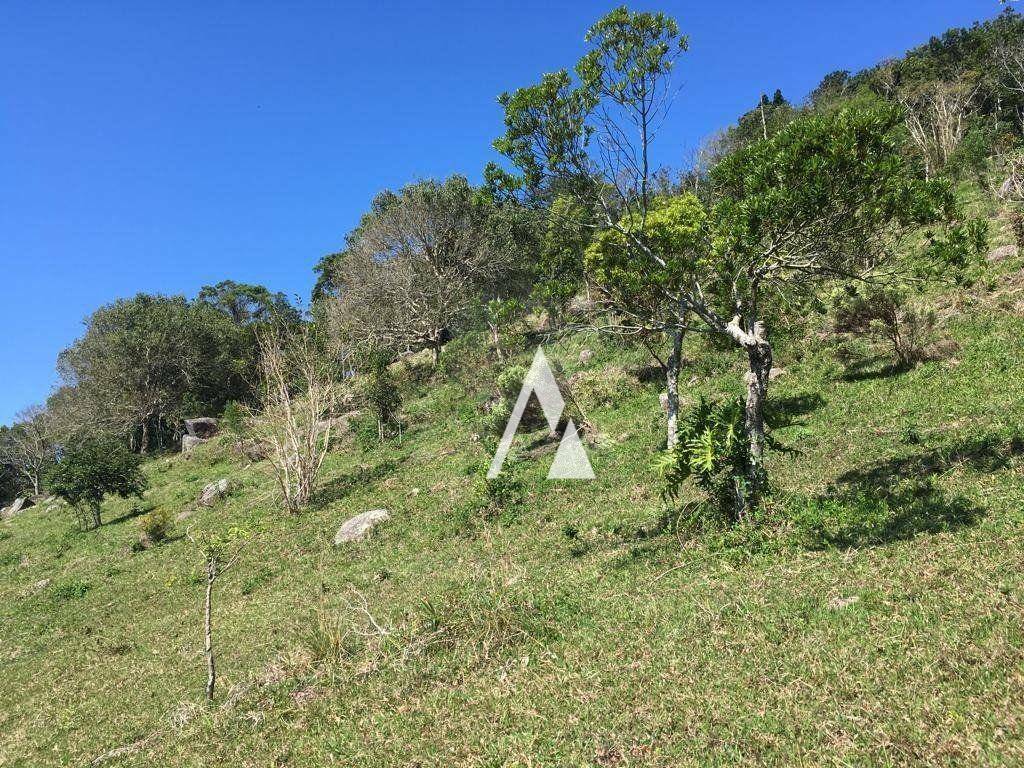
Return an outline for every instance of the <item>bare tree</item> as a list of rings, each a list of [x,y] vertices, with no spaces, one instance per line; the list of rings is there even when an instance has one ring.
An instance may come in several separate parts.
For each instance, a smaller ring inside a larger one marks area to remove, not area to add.
[[[0,436],[0,463],[10,465],[26,481],[36,496],[40,495],[43,472],[54,461],[55,440],[53,419],[45,408],[38,406],[32,406],[16,415],[15,425]]]
[[[960,145],[967,131],[970,119],[975,112],[975,97],[980,87],[978,83],[966,75],[962,75],[953,80],[932,82],[910,88],[894,86],[891,79],[886,87],[890,94],[905,111],[906,125],[913,143],[924,160],[926,177],[932,177],[945,166]]]
[[[314,493],[318,477],[330,443],[332,417],[339,401],[339,387],[332,377],[326,358],[320,351],[308,331],[284,342],[274,334],[259,334],[260,360],[259,407],[248,410],[247,429],[264,446],[286,509],[294,513],[306,506]]]

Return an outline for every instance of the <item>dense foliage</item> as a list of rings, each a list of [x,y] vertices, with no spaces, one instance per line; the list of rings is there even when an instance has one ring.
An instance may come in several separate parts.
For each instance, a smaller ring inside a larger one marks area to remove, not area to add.
[[[67,445],[60,459],[49,472],[47,483],[51,492],[68,503],[79,512],[82,528],[97,528],[101,523],[101,504],[106,496],[141,496],[148,486],[148,482],[141,471],[141,456],[130,452],[123,442],[107,438],[89,438]]]

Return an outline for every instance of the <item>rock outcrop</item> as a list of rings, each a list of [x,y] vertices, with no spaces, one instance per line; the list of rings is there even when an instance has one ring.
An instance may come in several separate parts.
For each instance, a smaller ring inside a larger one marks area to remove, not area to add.
[[[185,419],[184,424],[187,434],[193,437],[205,439],[211,438],[217,434],[219,430],[217,419],[210,417],[200,417],[192,419]]]

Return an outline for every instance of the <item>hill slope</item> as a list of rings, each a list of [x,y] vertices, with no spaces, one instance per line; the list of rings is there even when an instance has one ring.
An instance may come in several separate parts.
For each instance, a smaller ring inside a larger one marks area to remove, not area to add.
[[[898,374],[879,361],[847,374],[812,336],[782,346],[778,361],[786,370],[772,394],[776,438],[800,452],[771,455],[777,497],[771,526],[689,541],[666,526],[652,459],[661,439],[658,384],[633,373],[649,363],[635,351],[582,335],[548,345],[549,356],[564,366],[597,433],[590,454],[598,478],[591,483],[545,481],[551,446],[532,451],[521,435],[521,503],[513,483],[500,504],[492,503],[481,482],[488,455],[478,441],[480,408],[500,370],[470,338],[450,351],[446,379],[427,382],[406,371],[408,430],[400,444],[347,437],[329,458],[322,493],[312,509],[294,518],[277,511],[266,468],[241,461],[224,442],[149,463],[146,507],[193,512],[164,544],[136,553],[133,502],[108,502],[99,531],[79,534],[68,511],[33,508],[4,525],[0,537],[0,766],[79,765],[99,758],[108,765],[501,765],[1018,764],[1024,759],[1024,384],[1021,380],[1021,262],[990,267],[976,289],[938,298],[947,330],[962,346],[955,358]],[[215,632],[222,678],[214,707],[202,705],[201,571],[184,529],[225,530],[240,524],[255,532],[238,564],[218,585]],[[689,371],[687,396],[735,391],[740,370],[726,353]],[[393,518],[365,543],[334,549],[330,538],[346,516],[376,507],[390,508]],[[206,482],[230,477],[234,492],[216,507],[195,509],[194,500]],[[583,346],[597,351],[586,366],[576,362]]]

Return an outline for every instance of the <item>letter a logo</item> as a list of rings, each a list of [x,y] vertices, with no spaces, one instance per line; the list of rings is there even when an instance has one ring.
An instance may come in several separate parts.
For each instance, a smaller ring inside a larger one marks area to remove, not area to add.
[[[531,393],[536,394],[549,427],[553,433],[566,406],[549,363],[541,347],[538,347],[530,369],[524,379],[522,387],[487,474],[492,479],[498,475],[511,448],[512,442],[528,403]],[[579,437],[576,425],[570,418],[548,474],[548,479],[594,479],[594,474],[585,449]]]

